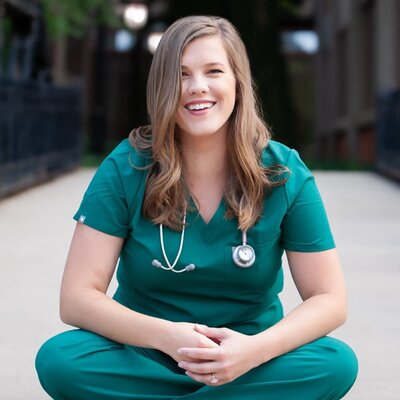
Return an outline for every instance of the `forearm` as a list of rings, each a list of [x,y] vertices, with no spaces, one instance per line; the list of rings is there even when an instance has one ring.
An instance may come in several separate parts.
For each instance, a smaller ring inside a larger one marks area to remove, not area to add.
[[[286,353],[302,345],[326,335],[344,323],[346,316],[346,303],[345,299],[338,299],[338,297],[332,294],[320,294],[307,299],[275,325],[268,329],[254,336],[254,338],[257,342],[257,347],[262,350],[257,353],[262,357],[258,360],[262,363]]]
[[[169,321],[145,315],[134,311],[120,304],[105,294],[93,288],[82,288],[69,294],[65,294],[61,295],[60,312],[61,319],[66,323],[87,330],[94,332],[117,342],[142,347],[161,349],[161,340],[164,335],[170,328],[172,323]]]

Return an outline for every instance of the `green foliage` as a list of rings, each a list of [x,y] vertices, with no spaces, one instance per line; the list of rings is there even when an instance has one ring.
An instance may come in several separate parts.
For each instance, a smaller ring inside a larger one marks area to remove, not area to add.
[[[298,17],[299,9],[299,2],[296,0],[279,0],[278,2],[278,6],[280,9],[281,14],[293,17],[295,18]]]
[[[77,37],[78,38],[83,36],[87,27],[92,23],[102,24],[117,27],[119,24],[114,8],[114,2],[111,0],[39,0],[43,6],[46,23],[49,36],[55,39],[65,36]]]

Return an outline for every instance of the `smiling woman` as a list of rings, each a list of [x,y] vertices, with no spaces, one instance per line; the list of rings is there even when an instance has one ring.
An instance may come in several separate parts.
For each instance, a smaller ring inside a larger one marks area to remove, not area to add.
[[[150,125],[136,129],[105,159],[92,180],[74,217],[77,223],[66,264],[61,290],[61,319],[79,328],[53,337],[42,346],[37,356],[36,366],[42,386],[55,399],[102,399],[262,400],[266,399],[333,400],[342,398],[352,385],[357,375],[357,358],[347,345],[326,335],[344,322],[346,311],[346,292],[340,265],[324,207],[313,177],[296,152],[271,139],[256,102],[246,50],[235,28],[223,18],[195,16],[178,20],[165,32],[155,54],[149,76],[147,96]],[[282,258],[284,251],[288,257],[291,273],[304,302],[287,316],[283,315],[279,294],[283,287]],[[118,288],[112,299],[105,294],[117,264]]]
[[[181,96],[177,111],[176,122],[179,128],[178,133],[183,139],[187,135],[193,135],[199,137],[214,134],[224,136],[224,140],[219,143],[225,143],[228,129],[228,121],[233,111],[236,98],[236,81],[221,38],[217,36],[209,36],[191,42],[185,49],[182,56],[182,73]]]

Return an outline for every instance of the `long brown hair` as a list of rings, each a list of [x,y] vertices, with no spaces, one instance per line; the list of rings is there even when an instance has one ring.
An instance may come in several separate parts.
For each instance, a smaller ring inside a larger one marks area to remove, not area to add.
[[[236,79],[236,104],[229,121],[228,138],[230,145],[228,155],[229,174],[226,191],[224,197],[227,207],[226,218],[237,217],[239,230],[247,230],[255,224],[262,213],[265,194],[274,186],[281,184],[283,180],[271,178],[282,173],[280,168],[266,168],[262,165],[261,154],[270,139],[270,133],[261,116],[259,104],[254,91],[249,62],[245,47],[235,27],[227,20],[219,17],[205,16],[190,16],[178,20],[169,27],[163,35],[153,59],[149,74],[147,88],[147,107],[151,125],[136,129],[130,133],[130,142],[139,151],[151,154],[152,159],[149,169],[143,206],[144,215],[157,224],[161,223],[175,230],[181,230],[183,214],[189,203],[189,193],[183,180],[182,167],[182,158],[175,135],[176,131],[175,116],[181,94],[181,60],[183,51],[188,44],[197,39],[208,36],[218,35],[222,40]]]

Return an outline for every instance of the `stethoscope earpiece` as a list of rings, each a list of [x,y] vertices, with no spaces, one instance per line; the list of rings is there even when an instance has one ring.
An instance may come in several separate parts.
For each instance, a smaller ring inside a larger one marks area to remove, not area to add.
[[[192,271],[196,268],[194,264],[192,263],[188,265],[184,268],[180,270],[176,270],[175,268],[168,267],[164,267],[161,263],[161,262],[155,259],[152,261],[152,265],[157,268],[164,269],[162,270],[171,271],[177,273],[188,272]]]

